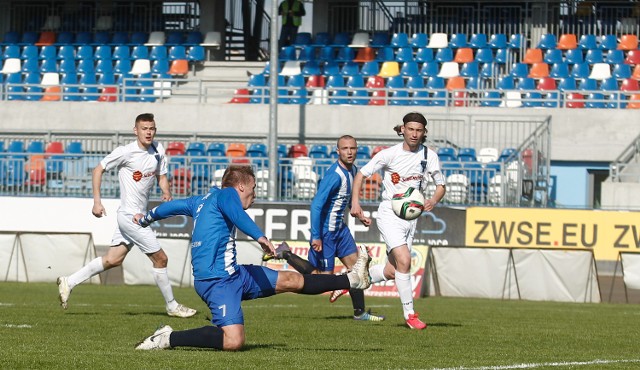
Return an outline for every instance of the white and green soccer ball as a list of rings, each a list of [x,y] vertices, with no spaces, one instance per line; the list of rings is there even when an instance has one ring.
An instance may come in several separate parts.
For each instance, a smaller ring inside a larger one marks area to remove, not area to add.
[[[404,192],[400,193],[394,194],[392,198],[392,208],[395,214],[399,217],[406,220],[413,220],[419,217],[422,212],[424,204],[424,197],[420,191],[414,188],[407,188]]]

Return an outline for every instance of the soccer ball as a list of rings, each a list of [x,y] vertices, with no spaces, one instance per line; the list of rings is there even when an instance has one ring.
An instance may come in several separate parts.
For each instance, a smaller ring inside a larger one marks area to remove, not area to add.
[[[424,202],[424,197],[420,191],[414,188],[408,188],[402,193],[394,194],[392,198],[392,208],[395,214],[399,217],[406,220],[413,220],[419,217],[422,213]]]

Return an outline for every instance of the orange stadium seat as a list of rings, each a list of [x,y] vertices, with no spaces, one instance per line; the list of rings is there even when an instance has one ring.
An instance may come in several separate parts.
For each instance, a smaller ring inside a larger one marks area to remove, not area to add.
[[[557,44],[556,48],[562,50],[567,50],[576,49],[578,44],[577,43],[577,38],[575,34],[564,34],[562,35],[561,35]]]
[[[245,157],[247,152],[246,145],[242,143],[230,143],[227,148],[226,155],[228,157]]]
[[[538,63],[543,62],[543,57],[542,50],[540,49],[534,48],[530,48],[526,50],[525,55],[523,59],[523,63],[530,64]]]

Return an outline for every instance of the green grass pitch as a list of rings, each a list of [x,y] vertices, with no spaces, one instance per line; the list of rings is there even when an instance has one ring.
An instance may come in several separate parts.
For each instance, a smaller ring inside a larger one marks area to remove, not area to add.
[[[57,285],[40,283],[0,283],[0,369],[262,369],[266,368],[325,369],[451,368],[466,369],[558,368],[603,369],[621,369],[640,368],[638,348],[640,341],[640,306],[631,304],[583,304],[475,299],[425,298],[416,300],[415,307],[429,326],[425,331],[412,331],[404,326],[399,300],[394,298],[367,298],[367,306],[388,318],[383,323],[358,322],[351,319],[351,301],[347,296],[330,305],[327,295],[313,296],[285,294],[243,303],[247,340],[244,350],[236,352],[190,349],[156,351],[135,351],[134,345],[164,323],[178,330],[198,327],[209,324],[210,313],[192,288],[174,289],[178,301],[199,310],[197,316],[189,319],[171,318],[165,315],[161,295],[155,286],[112,286],[82,285],[73,290],[68,311],[63,311],[57,302]]]

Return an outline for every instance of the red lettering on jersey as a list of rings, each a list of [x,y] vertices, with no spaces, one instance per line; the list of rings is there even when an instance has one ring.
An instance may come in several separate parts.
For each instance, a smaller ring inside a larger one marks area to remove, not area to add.
[[[138,182],[139,181],[142,179],[143,175],[141,171],[136,171],[133,173],[133,177],[134,181]]]

